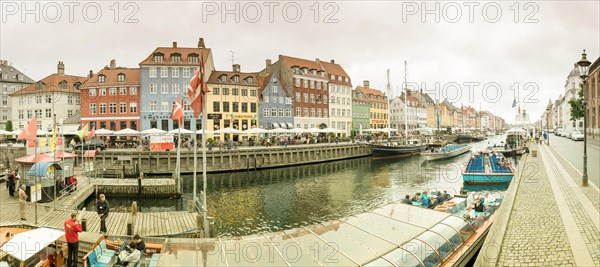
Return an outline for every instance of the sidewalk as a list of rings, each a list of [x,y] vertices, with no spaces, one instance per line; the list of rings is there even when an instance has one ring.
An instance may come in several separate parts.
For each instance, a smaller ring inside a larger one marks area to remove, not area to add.
[[[521,163],[521,174],[513,180],[511,187],[517,187],[508,190],[506,198],[514,197],[514,202],[512,206],[502,207],[500,213],[508,213],[509,219],[507,223],[498,222],[493,225],[490,233],[498,234],[487,239],[483,247],[476,265],[519,266],[600,266],[600,218],[598,206],[590,200],[599,194],[594,187],[595,194],[589,186],[582,189],[576,181],[578,177],[573,177],[571,167],[560,161],[548,146],[532,144],[530,149],[538,152],[537,158],[529,154],[525,161]],[[491,253],[491,249],[496,250],[498,257]],[[512,197],[507,195],[516,192]]]

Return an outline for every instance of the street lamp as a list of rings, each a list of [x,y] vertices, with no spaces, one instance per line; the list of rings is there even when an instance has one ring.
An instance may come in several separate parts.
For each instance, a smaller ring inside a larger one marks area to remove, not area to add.
[[[591,62],[587,60],[585,50],[583,50],[582,59],[576,64],[579,66],[580,76],[582,80],[583,84],[583,89],[582,87],[584,98],[583,102],[584,112],[584,146],[583,161],[583,165],[582,186],[588,186],[587,163],[587,112],[586,89],[586,81],[588,77],[588,72]]]
[[[546,127],[547,145],[549,145],[550,134],[549,131],[549,123],[550,109],[548,106],[546,109]]]

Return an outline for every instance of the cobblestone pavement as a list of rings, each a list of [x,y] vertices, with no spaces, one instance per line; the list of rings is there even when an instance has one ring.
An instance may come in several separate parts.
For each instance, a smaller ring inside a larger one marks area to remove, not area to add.
[[[498,261],[496,266],[572,266],[576,264],[563,222],[545,169],[540,155],[536,157],[529,157],[522,167],[523,173],[520,180],[512,181],[520,183],[510,219],[507,226]],[[534,144],[531,149],[538,149]]]

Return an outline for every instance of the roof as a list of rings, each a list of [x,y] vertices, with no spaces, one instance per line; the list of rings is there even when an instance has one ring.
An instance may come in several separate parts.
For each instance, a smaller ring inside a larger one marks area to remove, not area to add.
[[[7,79],[2,79],[2,75],[0,75],[0,81],[6,82],[23,83],[34,83],[35,81],[14,67],[9,64],[5,61],[1,60],[3,61],[0,61],[0,74],[7,74]],[[22,75],[22,80],[19,80],[19,76],[18,78],[17,75]]]
[[[590,65],[589,72],[590,76],[596,71],[599,69],[600,69],[600,57],[598,58]]]
[[[80,110],[76,110],[76,111],[74,114],[63,121],[63,124],[74,124],[79,125],[81,121],[81,115]]]
[[[359,86],[357,86],[356,89],[362,92],[366,95],[376,95],[385,97],[385,95],[379,90],[365,87]]]
[[[60,75],[56,73],[48,76],[39,81],[11,94],[11,96],[38,93],[41,91],[46,92],[60,92],[79,93],[79,91],[73,86],[77,83],[83,84],[88,78],[82,76],[64,75]],[[66,81],[66,89],[61,89],[59,85],[62,81]],[[40,84],[41,88],[37,85]]]
[[[296,66],[301,68],[305,67],[309,69],[309,70],[313,69],[318,70],[325,70],[322,65],[314,61],[298,58],[282,55],[278,57],[290,68],[294,67]]]
[[[216,85],[221,85],[254,86],[258,87],[259,83],[258,79],[259,73],[248,73],[228,71],[216,71],[216,70],[212,72],[207,81],[207,84]],[[238,84],[234,82],[231,78],[235,76],[236,75],[240,76]],[[225,82],[220,81],[218,78],[226,74],[227,78]],[[245,79],[252,76],[252,83],[247,83]]]
[[[350,86],[352,86],[351,80],[347,73],[345,71],[340,65],[336,63],[324,62],[319,61],[324,68],[330,79],[331,84],[332,83]],[[331,79],[332,74],[336,76],[336,77],[339,76],[343,77],[342,81],[337,80],[337,78],[335,79]],[[345,78],[349,78],[347,83]]]
[[[575,63],[573,68],[570,72],[568,77],[570,77],[574,76],[579,77],[580,75],[580,73],[578,65]]]
[[[83,84],[83,87],[102,86],[110,86],[122,84],[122,85],[129,84],[140,84],[140,68],[127,68],[119,67],[112,69],[108,68],[104,68],[94,75]],[[118,82],[118,74],[125,74],[125,82]],[[98,83],[98,77],[101,75],[106,76],[106,81],[103,83]]]
[[[200,57],[201,50],[204,63],[209,58],[210,48],[196,48],[174,47],[157,47],[147,58],[140,63],[140,65],[198,65],[198,63],[192,63],[188,62],[188,55],[192,54],[196,54]],[[171,62],[170,55],[177,53],[181,55],[181,62],[177,63]],[[158,53],[162,53],[164,55],[164,59],[162,63],[154,62],[153,56]]]

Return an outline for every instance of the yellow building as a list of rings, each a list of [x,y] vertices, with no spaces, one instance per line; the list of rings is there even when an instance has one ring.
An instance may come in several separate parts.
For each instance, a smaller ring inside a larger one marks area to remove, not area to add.
[[[380,90],[369,88],[369,81],[364,81],[362,86],[357,86],[356,90],[358,90],[368,97],[370,105],[370,114],[369,116],[370,128],[388,128],[388,98]]]
[[[213,131],[225,128],[237,129],[242,131],[258,127],[258,102],[259,80],[258,73],[244,73],[240,72],[240,65],[234,63],[232,71],[213,71],[208,79],[207,84],[211,92],[207,94],[207,129]],[[214,134],[207,136],[218,141],[223,141],[227,139],[231,139],[238,142],[247,141],[251,135],[241,134]]]

